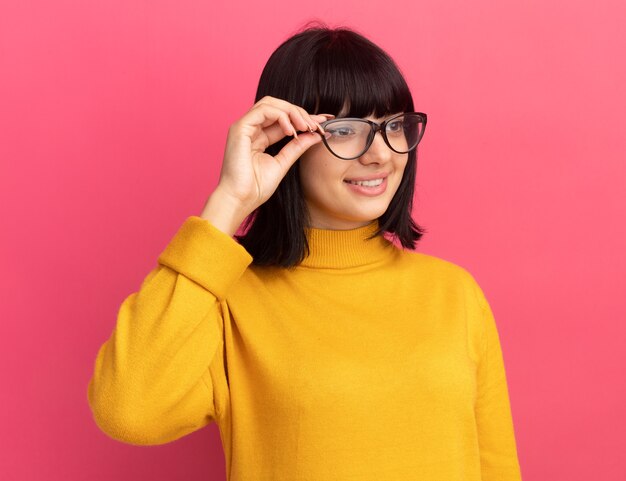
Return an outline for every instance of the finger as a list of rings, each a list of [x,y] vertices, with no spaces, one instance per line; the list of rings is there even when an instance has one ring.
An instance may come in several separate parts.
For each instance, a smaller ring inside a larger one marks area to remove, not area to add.
[[[275,122],[270,125],[265,127],[257,127],[256,133],[251,138],[251,149],[263,152],[269,147],[287,136],[297,138],[299,138],[299,134],[295,133],[295,129],[291,123],[287,132],[282,123]],[[286,116],[287,114],[283,112],[281,115]],[[308,130],[303,132],[309,132]]]
[[[323,134],[323,128],[321,128],[320,124],[328,120],[335,118],[335,115],[323,113],[319,114],[309,114],[305,109],[301,107],[281,99],[269,96],[265,96],[256,103],[255,106],[263,104],[275,105],[281,108],[286,108],[288,109],[296,107],[304,118],[306,122],[308,131],[320,130]]]
[[[329,114],[313,114],[312,117],[315,120],[319,122],[323,122],[327,120],[334,119],[335,117],[335,115]]]
[[[297,106],[296,107],[297,109],[300,114],[305,122],[306,122],[308,130],[311,132],[313,132],[318,129],[319,125],[316,121],[312,119],[312,118],[304,108]]]
[[[291,112],[296,112],[301,116],[304,123],[294,122],[301,131],[316,131],[319,127],[319,123],[335,116],[330,114],[327,118],[323,118],[319,120],[316,119],[303,108],[297,105],[281,99],[269,96],[266,96],[259,100],[254,106],[267,105],[272,105]],[[290,116],[293,120],[294,116],[290,115]]]
[[[287,109],[291,125],[300,127],[297,129],[284,128],[286,121],[282,118],[278,124],[283,126],[282,130],[273,127],[273,117],[269,117],[266,121],[262,122],[261,126],[265,135],[250,135],[254,149],[263,151],[270,145],[274,144],[287,135],[297,137],[296,129],[301,132],[318,132],[322,135],[326,135],[321,123],[336,117],[331,114],[317,114],[309,115],[306,110],[296,105],[280,99],[267,96],[256,103],[253,109],[259,110],[276,108],[281,109]]]
[[[266,104],[254,107],[241,118],[239,122],[252,128],[247,132],[252,140],[258,135],[258,128],[265,130],[267,127],[276,125],[279,126],[283,137],[287,135],[294,135],[296,129],[292,122],[288,112],[271,105]]]
[[[299,107],[284,100],[271,97],[263,97],[252,109],[276,108],[286,112],[287,113],[292,124],[296,127],[298,131],[308,131],[315,130],[315,122],[307,122],[306,117],[306,111]],[[263,125],[264,128],[267,125]]]
[[[262,133],[252,141],[252,149],[264,151],[269,146],[279,141],[285,137],[285,134],[282,128],[279,124],[274,124],[262,129]],[[317,115],[311,116],[316,122],[315,132],[322,135],[326,132],[320,124],[328,119],[328,117]]]
[[[269,125],[264,127],[260,127],[261,131],[260,134],[257,130],[257,135],[252,135],[252,149],[263,151],[269,146],[281,140],[286,136],[294,136],[293,131],[284,129],[284,122],[280,123],[273,122]],[[312,117],[315,119],[326,120],[335,116],[329,115],[327,116],[322,116],[316,115]],[[324,135],[324,129],[317,123],[314,130]],[[264,109],[274,109],[276,108],[265,104]],[[260,125],[268,124],[272,121],[265,121]],[[300,132],[307,132],[310,130],[300,130]],[[268,118],[273,119],[273,114]],[[278,111],[274,113],[278,115]]]
[[[285,102],[287,108],[293,108],[297,111],[304,121],[306,126],[306,130],[313,132],[319,129],[319,122],[312,118],[312,116],[303,108],[299,106],[294,104],[290,104],[289,102]]]
[[[316,133],[304,132],[296,140],[295,138],[285,145],[274,158],[278,162],[285,173],[302,154],[309,148],[317,143],[321,142],[321,136]]]
[[[287,136],[295,137],[292,132],[286,135],[282,126],[276,123],[273,125],[263,128],[257,136],[252,141],[251,146],[253,150],[258,150],[263,151],[269,146],[274,144]],[[298,133],[298,138],[301,136]]]
[[[309,119],[309,123],[313,123],[313,127],[312,131],[318,131],[324,134],[324,129],[321,124],[336,117],[331,114],[307,114]]]
[[[319,132],[322,134],[326,133],[322,125],[322,123],[335,117],[334,115],[328,114],[314,114],[310,115],[305,112],[302,108],[300,110],[304,118],[310,120],[307,120],[308,132]]]

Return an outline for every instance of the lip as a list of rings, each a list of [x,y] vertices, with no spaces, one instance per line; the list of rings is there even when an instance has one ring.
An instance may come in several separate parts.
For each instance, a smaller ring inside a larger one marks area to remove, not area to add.
[[[380,173],[376,174],[371,174],[373,175],[359,177],[349,178],[344,179],[344,181],[367,181],[371,180],[384,179],[389,176],[389,173]]]
[[[349,189],[354,193],[366,196],[373,197],[378,196],[382,194],[386,191],[387,185],[387,177],[384,177],[382,183],[375,187],[368,187],[352,184],[346,181],[343,181]],[[365,180],[369,180],[378,179],[381,177],[372,177],[374,178],[364,179]]]

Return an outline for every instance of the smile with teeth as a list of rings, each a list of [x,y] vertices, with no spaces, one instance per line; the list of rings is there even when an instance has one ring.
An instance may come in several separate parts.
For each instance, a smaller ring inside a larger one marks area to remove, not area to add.
[[[345,182],[355,185],[357,185],[369,187],[373,187],[381,185],[384,179],[385,178],[381,178],[379,179],[370,180],[364,181],[359,181],[345,180]]]

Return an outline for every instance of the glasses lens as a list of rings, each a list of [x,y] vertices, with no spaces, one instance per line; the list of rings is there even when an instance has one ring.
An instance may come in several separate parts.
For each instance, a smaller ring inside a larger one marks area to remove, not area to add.
[[[386,125],[386,135],[390,145],[396,152],[405,153],[410,151],[416,147],[423,133],[424,124],[423,119],[420,115],[410,113],[393,119]]]
[[[367,122],[360,120],[343,120],[339,119],[325,123],[324,129],[327,133],[326,140],[327,145],[333,154],[339,157],[351,159],[360,156],[364,152],[371,129]]]

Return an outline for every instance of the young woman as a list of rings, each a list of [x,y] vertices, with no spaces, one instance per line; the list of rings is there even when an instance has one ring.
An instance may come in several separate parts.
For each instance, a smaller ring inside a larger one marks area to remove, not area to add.
[[[254,106],[229,128],[219,182],[200,214],[187,217],[137,291],[123,300],[113,333],[99,350],[87,396],[97,425],[112,438],[137,445],[166,444],[215,421],[220,429],[229,480],[347,480],[512,481],[521,479],[502,353],[495,321],[482,290],[468,271],[448,261],[412,250],[425,231],[411,219],[417,147],[425,131],[427,114],[415,112],[410,90],[393,60],[377,46],[351,29],[308,28],[285,41],[271,56],[261,76]]]

